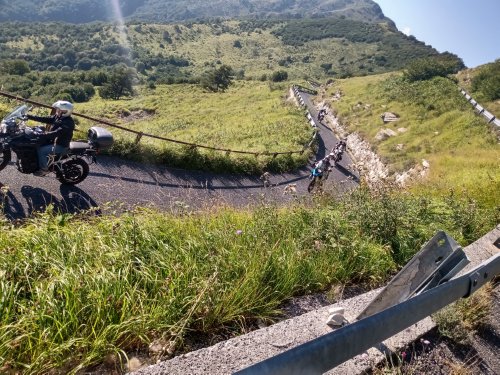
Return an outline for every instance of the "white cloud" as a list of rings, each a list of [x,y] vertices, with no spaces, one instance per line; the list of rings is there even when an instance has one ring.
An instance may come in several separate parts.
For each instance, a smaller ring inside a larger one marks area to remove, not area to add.
[[[407,26],[405,27],[401,30],[402,32],[403,33],[408,36],[411,34],[411,30],[410,27]]]

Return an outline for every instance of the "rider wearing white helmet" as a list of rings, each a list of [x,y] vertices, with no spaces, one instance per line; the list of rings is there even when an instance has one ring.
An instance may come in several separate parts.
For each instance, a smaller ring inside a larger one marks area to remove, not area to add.
[[[71,102],[63,100],[58,100],[52,105],[53,113],[51,116],[46,117],[27,115],[28,119],[47,124],[49,124],[48,131],[39,136],[42,145],[38,150],[39,165],[40,171],[39,175],[43,175],[47,173],[48,169],[48,154],[59,154],[65,152],[69,147],[75,127],[75,122],[71,116],[74,108]]]

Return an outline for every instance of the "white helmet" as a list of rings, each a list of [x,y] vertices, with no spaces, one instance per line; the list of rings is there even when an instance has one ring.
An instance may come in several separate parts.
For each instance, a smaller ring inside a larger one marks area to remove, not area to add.
[[[73,111],[73,107],[74,107],[72,103],[68,101],[60,100],[52,104],[52,106],[53,108],[61,110],[62,114],[62,117],[67,117],[71,115]]]

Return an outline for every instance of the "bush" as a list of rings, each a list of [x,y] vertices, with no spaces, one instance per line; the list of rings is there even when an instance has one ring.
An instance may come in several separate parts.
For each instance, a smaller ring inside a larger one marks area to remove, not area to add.
[[[271,81],[274,82],[279,82],[286,81],[288,78],[288,73],[285,71],[281,70],[279,71],[273,72],[273,74],[271,76]]]

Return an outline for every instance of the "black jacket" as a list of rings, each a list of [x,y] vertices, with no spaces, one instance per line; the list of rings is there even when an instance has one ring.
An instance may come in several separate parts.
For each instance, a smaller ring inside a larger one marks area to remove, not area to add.
[[[40,137],[46,144],[53,143],[56,139],[56,144],[65,147],[69,147],[73,134],[75,127],[75,122],[70,116],[66,117],[58,117],[54,116],[44,117],[29,115],[27,115],[28,119],[51,125],[50,131],[41,135]]]

